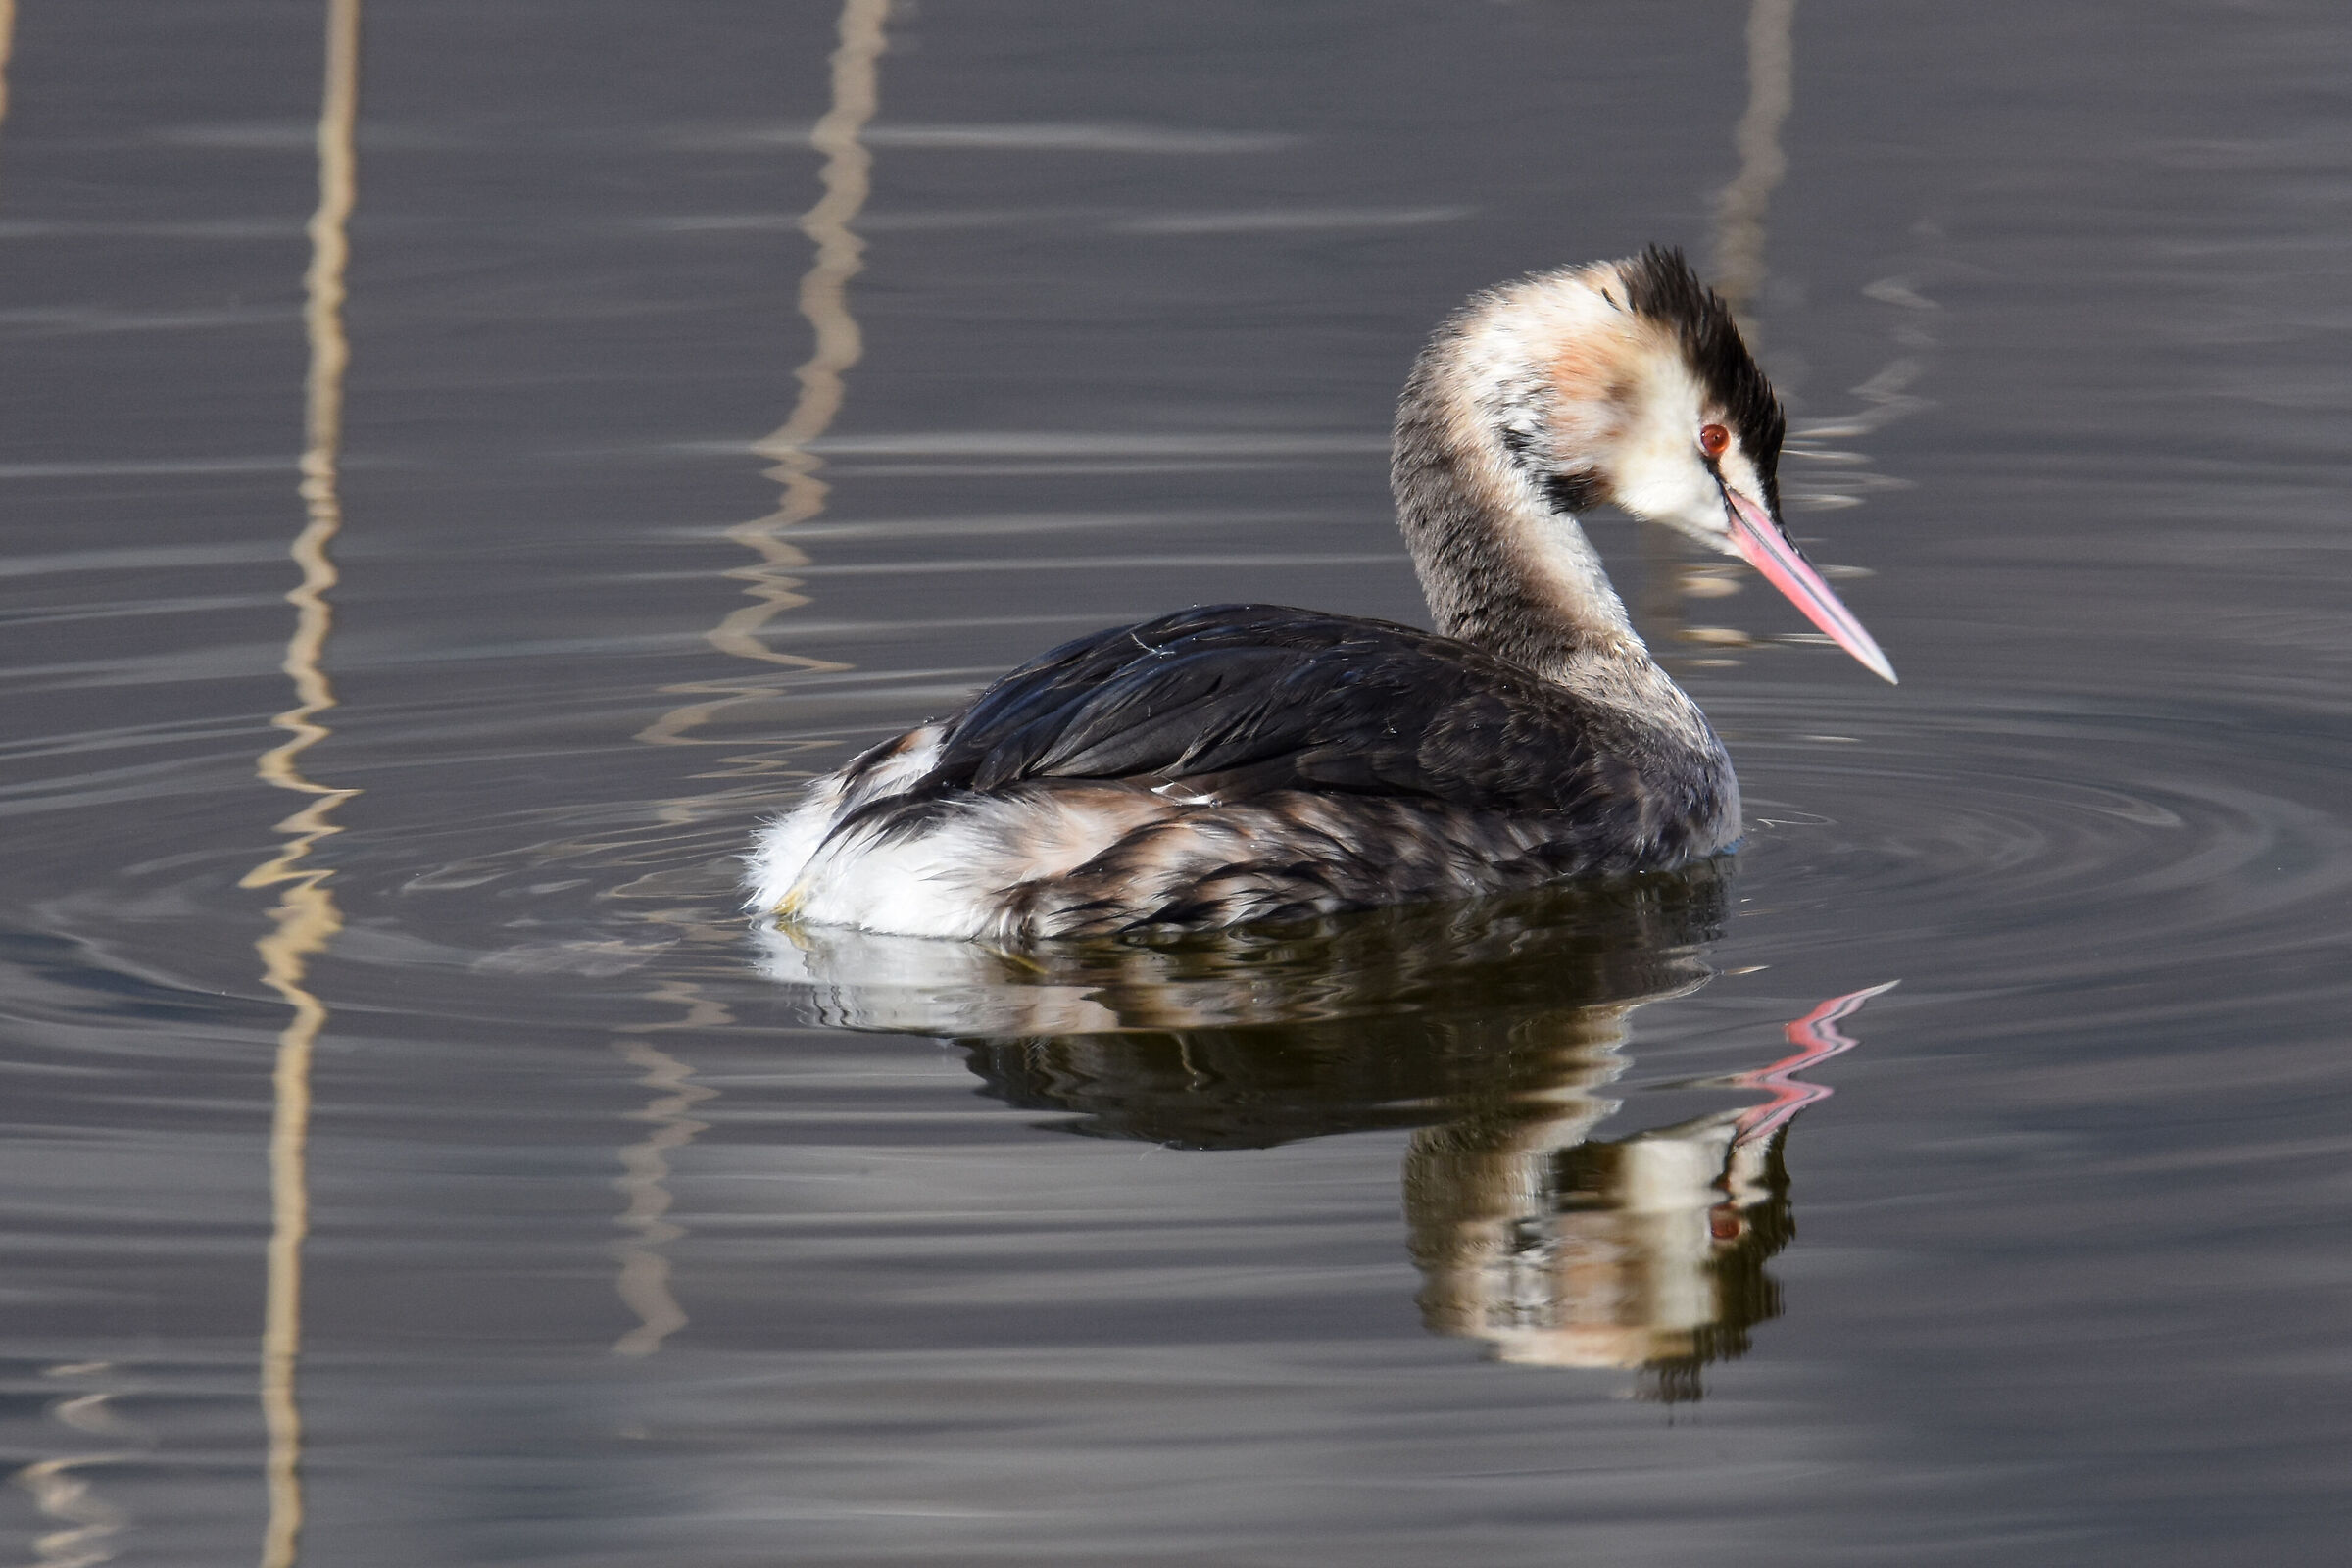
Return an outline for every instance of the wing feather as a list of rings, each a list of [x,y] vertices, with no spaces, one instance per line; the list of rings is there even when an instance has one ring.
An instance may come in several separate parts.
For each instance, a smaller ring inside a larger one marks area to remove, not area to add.
[[[928,787],[987,792],[1029,779],[1148,780],[1233,802],[1281,789],[1436,798],[1459,806],[1509,810],[1585,809],[1635,781],[1594,743],[1607,711],[1475,646],[1394,623],[1264,606],[1214,606],[1074,640],[1001,679],[952,725]]]

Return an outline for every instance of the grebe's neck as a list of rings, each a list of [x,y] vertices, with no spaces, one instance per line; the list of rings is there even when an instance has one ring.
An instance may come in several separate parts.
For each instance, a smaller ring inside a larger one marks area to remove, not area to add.
[[[1606,494],[1598,454],[1620,449],[1635,421],[1644,328],[1601,287],[1563,287],[1556,273],[1476,297],[1425,349],[1407,381],[1396,425],[1393,481],[1400,524],[1438,629],[1513,661],[1617,715],[1642,752],[1705,796],[1735,800],[1728,760],[1699,710],[1651,658],[1576,516]]]
[[[1529,363],[1526,311],[1506,296],[1487,296],[1440,333],[1418,361],[1404,390],[1396,425],[1392,478],[1400,524],[1437,627],[1571,686],[1600,666],[1656,668],[1574,514],[1597,501],[1599,484],[1574,452],[1558,449],[1607,416],[1604,409],[1576,419],[1560,417],[1557,368]]]

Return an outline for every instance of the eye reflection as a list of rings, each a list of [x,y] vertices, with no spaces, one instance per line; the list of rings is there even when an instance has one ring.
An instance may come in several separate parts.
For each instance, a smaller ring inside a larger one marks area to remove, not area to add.
[[[1242,930],[1168,942],[1076,946],[1000,956],[972,946],[813,929],[763,932],[768,973],[804,987],[824,1023],[955,1039],[986,1094],[1019,1108],[1055,1113],[1058,1131],[1205,1151],[1258,1149],[1346,1132],[1412,1128],[1401,1173],[1407,1248],[1422,1276],[1417,1305],[1431,1332],[1479,1342],[1494,1358],[1517,1364],[1640,1370],[1642,1393],[1670,1401],[1698,1397],[1700,1367],[1744,1353],[1754,1327],[1780,1315],[1780,1292],[1764,1266],[1794,1234],[1785,1146],[1794,1114],[1829,1091],[1793,1076],[1853,1045],[1838,1025],[1883,986],[1832,1000],[1786,1029],[1789,1047],[1755,1069],[1676,1088],[1720,1092],[1725,1104],[1682,1121],[1605,1136],[1625,1105],[1608,1091],[1628,1070],[1629,1020],[1638,1007],[1692,992],[1712,976],[1702,957],[1728,907],[1730,868],[1714,863],[1614,885],[1557,887],[1508,901],[1366,912],[1281,931]]]

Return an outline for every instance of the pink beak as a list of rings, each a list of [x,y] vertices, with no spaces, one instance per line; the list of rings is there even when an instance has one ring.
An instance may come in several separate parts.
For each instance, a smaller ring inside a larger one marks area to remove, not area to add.
[[[1730,540],[1740,556],[1756,568],[1820,629],[1864,665],[1889,683],[1898,683],[1895,671],[1875,641],[1787,537],[1780,526],[1761,506],[1726,486],[1725,493],[1731,509]]]

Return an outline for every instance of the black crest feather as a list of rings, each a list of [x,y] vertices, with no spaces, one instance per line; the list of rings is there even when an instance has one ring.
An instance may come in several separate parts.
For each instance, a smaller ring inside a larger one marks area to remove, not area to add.
[[[1728,304],[1701,281],[1679,249],[1653,245],[1621,268],[1630,310],[1673,329],[1694,373],[1724,409],[1767,483],[1768,499],[1777,514],[1777,464],[1786,431],[1785,412],[1770,383],[1743,343]]]

